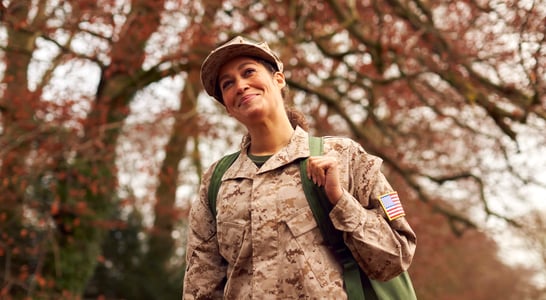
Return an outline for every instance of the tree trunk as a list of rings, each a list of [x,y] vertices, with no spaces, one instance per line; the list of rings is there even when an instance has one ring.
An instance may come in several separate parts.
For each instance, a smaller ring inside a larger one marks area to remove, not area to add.
[[[57,242],[58,252],[53,258],[57,258],[62,274],[56,274],[53,265],[48,266],[49,277],[56,278],[58,290],[67,291],[74,295],[81,295],[84,291],[88,281],[91,277],[96,266],[106,232],[110,228],[107,224],[112,217],[117,205],[117,176],[115,166],[116,159],[115,150],[121,127],[129,112],[128,104],[136,93],[143,86],[139,82],[142,64],[145,58],[145,45],[149,38],[159,27],[164,1],[147,1],[139,0],[132,3],[131,11],[117,41],[111,48],[111,63],[103,70],[95,99],[84,125],[84,134],[74,161],[66,164],[67,169],[59,172],[69,174],[59,183],[58,188],[60,210],[55,217],[60,228],[70,228],[68,232],[61,231]]]

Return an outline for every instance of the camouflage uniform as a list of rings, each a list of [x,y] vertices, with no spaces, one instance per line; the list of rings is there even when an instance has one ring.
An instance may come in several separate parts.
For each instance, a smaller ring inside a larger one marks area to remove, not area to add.
[[[184,299],[209,299],[213,298],[240,299],[347,299],[343,287],[342,270],[326,246],[310,209],[301,185],[299,160],[309,156],[308,134],[298,127],[288,145],[270,158],[259,170],[246,154],[250,141],[243,141],[241,154],[223,177],[217,200],[218,215],[215,221],[208,208],[207,191],[214,163],[204,175],[200,190],[200,197],[191,208],[187,252],[187,267],[184,283]],[[337,157],[344,194],[330,214],[334,226],[345,233],[345,240],[362,268],[370,278],[381,280],[390,279],[408,268],[412,260],[415,249],[416,236],[403,216],[389,223],[377,197],[393,190],[380,171],[381,159],[366,153],[360,145],[348,138],[328,137],[324,139],[324,154]]]

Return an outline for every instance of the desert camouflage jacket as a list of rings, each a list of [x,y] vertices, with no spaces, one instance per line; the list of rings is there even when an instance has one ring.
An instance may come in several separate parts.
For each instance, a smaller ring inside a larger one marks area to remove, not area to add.
[[[240,156],[224,174],[217,199],[217,217],[213,217],[208,207],[207,190],[215,163],[204,173],[198,200],[192,204],[189,223],[186,260],[187,264],[183,290],[183,299],[346,299],[343,287],[342,269],[327,248],[304,194],[301,183],[299,165],[301,159],[309,156],[308,134],[298,127],[288,145],[273,156],[259,169],[246,154],[250,141],[243,142]],[[326,137],[324,141],[324,154],[337,157],[340,163],[341,180],[345,190],[343,197],[331,211],[330,216],[335,227],[343,232],[345,241],[363,270],[373,279],[384,280],[392,278],[408,268],[412,260],[416,245],[416,236],[404,217],[389,221],[377,197],[393,190],[380,170],[381,160],[365,152],[360,145],[348,138]]]

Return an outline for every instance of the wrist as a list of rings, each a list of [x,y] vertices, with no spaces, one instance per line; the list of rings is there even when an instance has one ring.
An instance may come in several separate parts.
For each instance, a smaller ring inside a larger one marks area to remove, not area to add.
[[[334,191],[334,192],[327,195],[329,200],[331,203],[331,204],[335,206],[341,199],[343,197],[343,193],[344,193],[343,189],[340,188]]]

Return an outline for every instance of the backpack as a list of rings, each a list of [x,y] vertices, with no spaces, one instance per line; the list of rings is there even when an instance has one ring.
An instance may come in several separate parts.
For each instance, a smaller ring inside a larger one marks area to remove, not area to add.
[[[300,161],[300,174],[303,188],[308,202],[321,232],[337,260],[343,266],[343,272],[344,286],[349,300],[417,300],[416,295],[410,278],[408,273],[404,272],[388,281],[378,281],[368,278],[366,274],[362,271],[349,249],[344,242],[342,232],[336,229],[333,225],[328,215],[332,209],[332,205],[329,201],[324,191],[307,178],[306,166],[307,164],[307,159]],[[220,159],[213,171],[208,189],[208,197],[209,207],[214,218],[216,217],[216,199],[221,183],[222,176],[238,157],[240,153],[240,151],[227,155]],[[309,136],[309,142],[310,152],[311,156],[322,155],[323,139],[319,137],[315,137]]]

